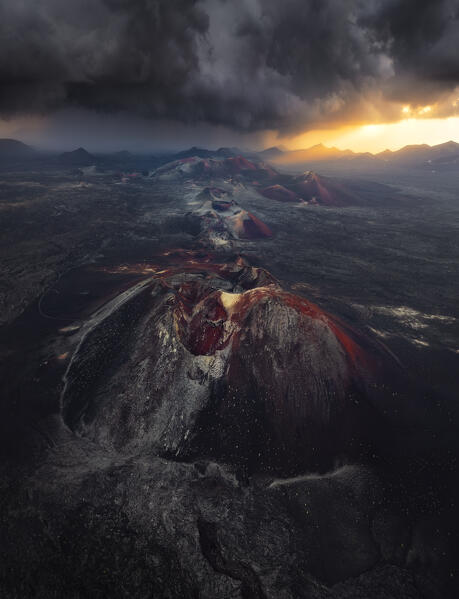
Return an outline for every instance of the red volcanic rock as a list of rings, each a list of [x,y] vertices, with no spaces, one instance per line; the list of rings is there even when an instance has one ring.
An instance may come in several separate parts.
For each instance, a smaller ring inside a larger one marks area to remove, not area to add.
[[[244,220],[244,235],[246,238],[253,239],[269,237],[272,237],[272,232],[269,227],[249,211],[248,218]]]
[[[241,156],[234,157],[226,158],[223,163],[228,170],[234,174],[248,171],[252,171],[251,175],[262,175],[265,177],[273,177],[279,174],[270,165],[263,162],[254,162]]]
[[[224,334],[224,323],[227,319],[227,314],[219,298],[220,292],[209,292],[208,288],[204,287],[199,283],[195,282],[194,284],[186,284],[181,286],[178,291],[174,315],[181,340],[191,353],[198,355],[210,355],[224,348],[227,341]],[[190,297],[194,299],[194,303],[190,303]],[[194,306],[199,306],[199,310],[195,310]]]
[[[309,199],[315,199],[318,203],[326,205],[340,205],[340,199],[333,194],[331,190],[327,187],[319,176],[312,172],[305,176],[303,180],[298,183],[298,187],[302,190],[304,195]]]
[[[199,280],[181,284],[177,292],[176,310],[174,314],[182,340],[192,353],[208,355],[226,347],[231,337],[238,336],[245,328],[245,320],[253,307],[264,302],[277,303],[285,309],[293,311],[298,318],[307,320],[314,319],[326,324],[327,328],[332,332],[344,352],[349,367],[355,371],[363,367],[367,367],[369,363],[364,351],[350,336],[340,324],[314,304],[299,296],[283,291],[274,282],[265,286],[253,288],[241,293],[230,293],[222,291],[213,291]],[[210,334],[210,328],[219,330],[219,336]],[[209,338],[216,343],[203,342],[200,340]]]
[[[141,447],[160,454],[186,459],[197,456],[217,457],[255,469],[288,464],[315,467],[323,466],[345,452],[349,434],[354,441],[368,426],[367,384],[373,375],[372,357],[358,337],[344,325],[304,298],[284,291],[266,271],[247,266],[242,262],[222,265],[192,261],[186,264],[162,270],[148,282],[103,308],[103,314],[93,318],[66,373],[66,387],[63,395],[64,419],[77,433],[88,436],[101,445],[124,451],[136,451]]]
[[[305,200],[310,202],[328,206],[347,206],[359,203],[360,199],[353,193],[345,188],[345,187],[326,177],[322,177],[311,171],[302,175],[293,178],[289,184],[289,188],[300,196]]]
[[[270,199],[282,202],[297,202],[302,199],[312,204],[316,204],[330,206],[345,206],[355,204],[359,202],[359,198],[354,194],[341,185],[328,178],[320,176],[313,172],[309,172],[299,176],[292,177],[283,185],[277,184],[266,187],[259,192],[264,196]]]
[[[211,240],[220,239],[260,239],[272,237],[272,232],[269,227],[253,214],[245,210],[234,201],[227,192],[218,189],[218,196],[215,190],[217,188],[207,187],[197,196],[202,202],[198,212],[201,217],[202,227],[201,226],[203,236],[207,235]]]
[[[231,224],[230,227],[235,236],[241,239],[259,239],[272,237],[272,232],[269,227],[254,215],[252,213],[242,210],[239,213],[230,219]]]
[[[230,168],[234,172],[238,172],[244,170],[257,170],[258,167],[252,162],[241,156],[232,157],[225,159],[225,162]]]
[[[270,199],[282,202],[298,202],[301,198],[294,192],[279,184],[276,184],[265,188],[261,190],[261,194],[266,197]]]

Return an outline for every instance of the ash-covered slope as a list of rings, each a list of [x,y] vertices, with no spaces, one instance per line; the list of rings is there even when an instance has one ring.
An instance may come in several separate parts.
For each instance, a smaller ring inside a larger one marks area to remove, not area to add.
[[[218,181],[225,181],[229,183],[238,183],[255,187],[265,198],[285,203],[301,203],[340,207],[361,204],[364,200],[344,185],[331,178],[322,176],[312,171],[308,171],[299,175],[281,174],[268,164],[264,162],[253,161],[241,156],[236,156],[223,158],[191,156],[170,162],[153,171],[152,178],[157,181],[162,182],[186,181],[194,184],[212,182],[216,186]]]
[[[420,598],[422,589],[438,583],[437,561],[429,568],[411,556],[426,555],[431,545],[423,539],[424,521],[412,523],[401,509],[386,499],[394,496],[394,482],[381,480],[375,467],[363,464],[374,452],[367,444],[377,427],[390,443],[393,440],[384,416],[391,408],[393,386],[384,385],[383,396],[375,395],[378,356],[367,340],[304,298],[284,291],[269,273],[241,261],[220,263],[204,252],[181,249],[162,252],[153,263],[130,264],[143,279],[117,295],[73,327],[56,341],[60,360],[72,355],[62,396],[62,414],[37,423],[29,440],[34,462],[11,466],[2,499],[2,549],[6,557],[0,583],[3,597],[48,597],[151,597],[219,599],[276,598],[333,599],[377,597],[381,599]],[[335,461],[348,457],[357,464],[337,467]],[[395,409],[403,407],[398,396]]]
[[[367,401],[368,384],[373,375],[373,358],[344,326],[303,298],[284,291],[266,271],[240,263],[226,264],[199,263],[192,260],[184,266],[164,269],[142,284],[114,301],[89,323],[67,372],[63,403],[65,420],[78,434],[89,437],[103,446],[123,451],[145,451],[184,460],[201,456],[218,458],[256,470],[262,468],[328,467],[335,459],[351,450],[349,441],[364,436],[371,428],[372,409]]]
[[[196,180],[214,178],[224,178],[237,176],[249,178],[266,180],[277,175],[277,173],[270,165],[263,162],[255,162],[239,155],[240,156],[228,157],[222,159],[216,158],[193,156],[180,159],[166,164],[154,171],[153,176],[156,179],[162,181],[173,181],[187,179],[192,179]]]
[[[237,203],[232,194],[232,190],[213,186],[204,188],[193,200],[193,206],[198,206],[191,212],[200,218],[203,242],[214,247],[220,247],[230,245],[231,239],[248,240],[254,240],[272,237],[273,233],[270,228],[255,215],[245,209]]]
[[[255,186],[263,196],[269,199],[286,203],[299,202],[329,206],[347,206],[362,203],[363,199],[342,184],[328,177],[321,176],[311,170],[299,175],[292,175],[280,174],[265,162],[255,162],[241,156],[231,157],[222,159],[197,157],[193,156],[168,163],[154,171],[152,175],[157,181],[181,181],[186,180],[195,182],[217,180],[241,180],[246,184]]]

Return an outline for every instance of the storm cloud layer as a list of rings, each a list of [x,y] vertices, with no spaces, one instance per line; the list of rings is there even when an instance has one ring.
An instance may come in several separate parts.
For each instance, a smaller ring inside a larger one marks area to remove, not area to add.
[[[275,130],[285,132],[302,128],[366,120],[396,119],[402,103],[418,106],[436,103],[442,116],[456,113],[455,90],[459,83],[459,0],[254,0],[69,0],[64,3],[59,0],[3,0],[0,4],[0,117],[6,118],[24,114],[45,114],[61,108],[80,108],[114,112],[123,111],[154,119],[222,125],[241,131]]]

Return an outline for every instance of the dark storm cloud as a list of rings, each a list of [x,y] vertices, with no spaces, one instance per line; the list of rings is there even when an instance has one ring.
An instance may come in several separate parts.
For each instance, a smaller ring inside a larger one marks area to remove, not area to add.
[[[385,2],[374,2],[366,13],[361,16],[360,22],[382,46],[387,55],[391,57],[396,76],[392,82],[394,95],[409,101],[415,93],[432,95],[452,88],[459,84],[459,3],[455,0],[390,0]]]
[[[63,107],[79,107],[107,111],[123,110],[151,118],[225,125],[243,131],[267,129],[289,130],[341,121],[395,116],[389,100],[426,104],[452,90],[459,82],[458,23],[458,0],[282,0],[70,0],[64,4],[59,0],[4,0],[0,6],[0,114],[6,116],[28,113],[44,113]]]
[[[64,5],[56,0],[47,0],[41,3],[8,1],[2,3],[0,18],[0,78],[2,86],[1,107],[3,112],[22,110],[27,106],[32,110],[44,110],[67,103],[106,109],[116,109],[131,105],[136,109],[148,104],[152,113],[161,114],[169,102],[177,102],[182,85],[199,70],[195,47],[197,37],[205,33],[208,26],[208,17],[195,1],[190,0],[151,2],[147,0],[72,0]]]

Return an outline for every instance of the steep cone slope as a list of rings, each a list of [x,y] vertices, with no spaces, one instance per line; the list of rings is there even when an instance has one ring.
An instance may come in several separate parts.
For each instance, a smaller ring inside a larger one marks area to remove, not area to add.
[[[261,192],[261,194],[270,199],[282,202],[297,202],[301,199],[299,195],[284,186],[279,184],[274,185],[264,188]]]
[[[68,369],[63,397],[64,418],[72,429],[102,445],[124,451],[146,450],[185,460],[200,455],[221,458],[253,469],[284,467],[327,467],[346,450],[346,444],[368,428],[369,415],[365,395],[372,369],[370,356],[344,327],[320,309],[303,298],[283,291],[267,272],[240,264],[220,265],[195,262],[184,269],[165,269],[105,307],[87,328]]]
[[[228,217],[228,227],[231,231],[234,237],[241,239],[259,239],[271,237],[272,233],[268,226],[264,223],[261,220],[251,213],[241,209],[240,211],[233,215]]]
[[[347,206],[357,204],[361,202],[361,198],[344,186],[329,178],[321,176],[311,171],[301,175],[282,178],[283,184],[277,184],[266,187],[261,190],[261,194],[270,199],[282,202],[293,202],[304,201],[309,203],[330,206]]]
[[[321,176],[313,172],[309,172],[294,178],[288,187],[294,191],[306,201],[315,201],[319,204],[331,206],[345,206],[354,204],[359,202],[359,198],[354,194],[343,186],[329,178]]]

